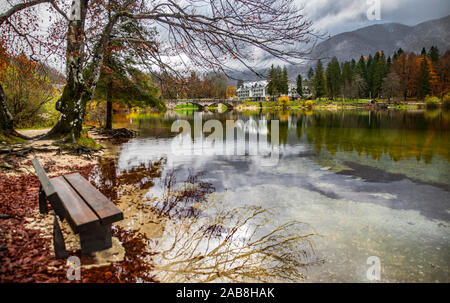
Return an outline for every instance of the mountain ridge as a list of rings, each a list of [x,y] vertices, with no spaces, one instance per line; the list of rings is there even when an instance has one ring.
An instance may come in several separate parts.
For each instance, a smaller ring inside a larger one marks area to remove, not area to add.
[[[366,56],[370,54],[374,54],[378,51],[383,51],[386,56],[392,56],[394,52],[400,48],[407,52],[413,52],[420,53],[424,46],[428,51],[431,46],[437,46],[441,54],[450,49],[450,15],[442,18],[425,21],[413,26],[410,26],[399,23],[384,23],[371,25],[357,29],[353,31],[344,32],[333,36],[317,44],[309,56],[306,64],[298,65],[287,65],[290,78],[294,79],[299,73],[305,75],[310,67],[314,66],[317,60],[321,59],[325,65],[332,58],[336,56],[340,62],[353,59],[358,60],[361,55]],[[241,78],[247,80],[256,80],[258,77],[247,72],[232,73],[233,78]],[[270,68],[270,64],[263,68],[265,62],[261,62],[261,67],[257,68],[260,73]]]

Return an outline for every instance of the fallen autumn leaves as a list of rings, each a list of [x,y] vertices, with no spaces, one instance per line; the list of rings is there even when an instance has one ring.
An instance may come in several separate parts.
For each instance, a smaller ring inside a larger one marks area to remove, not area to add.
[[[4,173],[0,173],[0,213],[11,217],[0,219],[0,246],[5,247],[0,253],[0,282],[71,282],[66,277],[66,260],[56,260],[53,253],[51,238],[43,236],[42,230],[29,229],[25,227],[30,221],[39,220],[39,216],[35,210],[38,208],[38,198],[39,180],[35,175],[25,174],[9,176]],[[125,249],[125,257],[123,261],[113,262],[107,266],[86,268],[81,269],[81,282],[155,282],[154,278],[150,273],[151,267],[149,263],[150,254],[146,250],[148,239],[142,235],[131,231],[125,231],[119,228],[112,228],[113,235],[121,241]],[[76,171],[87,177],[93,165],[81,167],[61,167],[46,163],[45,168],[50,173],[68,169],[74,172]],[[81,265],[89,263],[90,256],[81,255],[79,251],[68,254],[81,257]]]

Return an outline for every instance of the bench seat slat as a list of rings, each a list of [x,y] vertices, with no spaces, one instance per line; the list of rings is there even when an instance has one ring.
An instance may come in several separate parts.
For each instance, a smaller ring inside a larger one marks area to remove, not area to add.
[[[118,208],[106,197],[99,191],[88,181],[78,173],[74,173],[63,176],[84,200],[96,214],[99,217],[101,224],[106,225],[123,219],[123,215],[122,211]]]
[[[66,216],[68,221],[75,233],[97,226],[100,224],[98,217],[96,215],[83,200],[79,197],[75,191],[65,179],[62,176],[60,177],[51,178],[50,181],[53,186],[58,194],[61,202],[66,211],[70,215]]]

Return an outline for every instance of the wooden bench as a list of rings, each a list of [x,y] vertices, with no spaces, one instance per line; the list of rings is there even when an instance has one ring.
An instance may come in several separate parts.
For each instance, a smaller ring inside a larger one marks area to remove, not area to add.
[[[80,235],[81,253],[90,253],[110,248],[112,247],[111,232],[111,224],[115,222],[123,219],[123,213],[107,198],[100,192],[88,181],[78,173],[74,173],[52,178],[48,177],[44,169],[40,164],[37,158],[33,158],[32,162],[40,182],[39,197],[39,207],[40,213],[48,213],[47,202],[48,200],[55,213],[54,228],[53,233],[56,258],[63,258],[67,256],[65,245],[56,215],[62,220],[66,219],[74,233]]]

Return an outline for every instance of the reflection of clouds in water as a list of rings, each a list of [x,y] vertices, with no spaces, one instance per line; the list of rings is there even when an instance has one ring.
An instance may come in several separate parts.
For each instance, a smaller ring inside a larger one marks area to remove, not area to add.
[[[355,201],[344,199],[335,199],[329,198],[317,192],[290,186],[264,184],[255,186],[243,186],[235,190],[220,194],[224,204],[231,205],[238,205],[244,201],[248,205],[256,205],[263,200],[265,207],[277,210],[276,215],[272,219],[275,224],[283,221],[292,219],[307,223],[315,228],[318,234],[324,236],[316,239],[316,249],[320,256],[324,256],[329,262],[311,273],[310,278],[312,282],[321,279],[327,281],[363,281],[365,276],[365,259],[370,255],[375,255],[381,258],[384,269],[384,281],[429,281],[435,276],[442,281],[443,277],[448,276],[448,258],[443,257],[450,253],[447,243],[450,241],[450,227],[447,222],[429,219],[416,210],[394,210],[387,206],[366,202],[362,199]],[[429,266],[428,261],[439,266],[434,268]],[[378,198],[385,200],[386,196]]]
[[[173,168],[181,167],[188,164],[190,168],[201,170],[207,162],[217,161],[217,156],[223,156],[219,159],[226,159],[231,162],[244,160],[249,162],[255,164],[252,168],[265,167],[260,165],[265,163],[264,159],[274,152],[274,147],[267,139],[267,133],[262,133],[263,140],[255,140],[254,135],[249,138],[239,138],[234,141],[223,140],[222,142],[209,142],[205,137],[197,138],[193,141],[190,134],[180,134],[174,138],[166,139],[133,139],[121,146],[120,154],[118,162],[118,171],[125,171],[137,166],[157,160],[163,156],[167,158],[167,166]],[[295,145],[281,145],[277,147],[281,158],[298,155],[309,151],[308,146],[301,144]],[[257,146],[258,151],[249,155],[249,151],[253,151],[256,147]],[[194,155],[199,149],[201,149],[201,155]],[[232,155],[224,155],[228,151],[232,151]]]
[[[448,247],[450,231],[448,225],[448,193],[430,184],[419,184],[403,177],[387,181],[385,171],[410,176],[412,172],[429,173],[440,182],[446,181],[448,162],[445,158],[434,157],[429,163],[417,162],[412,156],[424,149],[414,149],[415,141],[421,142],[423,133],[419,132],[400,144],[398,138],[410,132],[401,128],[381,128],[377,133],[364,125],[358,128],[360,122],[367,120],[352,117],[342,120],[320,115],[299,120],[294,117],[288,117],[287,129],[281,130],[284,136],[280,146],[280,160],[277,166],[268,168],[260,166],[255,156],[215,156],[223,148],[222,144],[205,146],[202,155],[176,155],[171,150],[172,139],[134,139],[123,145],[119,159],[118,171],[123,171],[165,157],[168,163],[163,170],[178,169],[179,175],[188,170],[207,173],[201,179],[213,183],[216,189],[217,202],[230,209],[242,206],[260,206],[277,210],[270,218],[270,223],[275,225],[293,219],[311,224],[324,238],[318,241],[317,250],[330,261],[324,269],[310,275],[314,281],[364,281],[367,255],[376,255],[382,258],[383,276],[392,281],[435,281],[448,277]],[[383,170],[381,178],[369,182],[362,173],[371,174],[361,165],[360,171],[355,168],[345,175],[334,173],[342,169],[346,162],[365,164]],[[436,150],[445,149],[443,132],[438,132],[439,136],[432,140],[443,145]],[[252,133],[261,132],[250,124],[250,129],[240,129]],[[389,153],[399,153],[399,160],[393,161]],[[245,148],[245,140],[237,140],[238,148]],[[318,145],[323,147],[319,154],[310,150]],[[403,119],[383,120],[384,124]],[[270,141],[265,141],[267,149],[271,148]],[[296,122],[301,122],[302,128],[297,129]],[[330,124],[328,128],[321,127],[323,123]],[[256,144],[250,135],[250,144]],[[345,121],[344,126],[334,125]],[[192,141],[190,134],[185,139]],[[402,151],[411,151],[403,156]],[[158,190],[154,186],[152,194]],[[372,156],[380,153],[380,157]],[[310,123],[317,121],[316,125]]]

